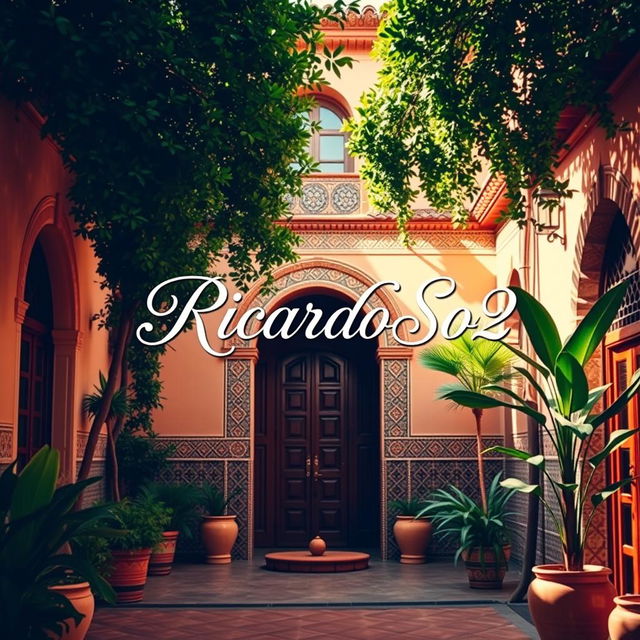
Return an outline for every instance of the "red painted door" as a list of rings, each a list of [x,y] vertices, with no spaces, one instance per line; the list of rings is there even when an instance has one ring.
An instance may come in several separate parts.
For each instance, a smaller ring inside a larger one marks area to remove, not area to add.
[[[636,481],[612,496],[611,513],[612,548],[614,576],[614,582],[619,593],[637,593],[640,589],[640,492]],[[632,345],[609,351],[609,367],[612,390],[611,398],[616,397],[626,388],[633,372],[640,368],[640,344]],[[635,436],[626,441],[614,454],[611,459],[610,472],[612,482],[628,476],[637,476],[640,472],[640,439]],[[613,419],[608,427],[610,431],[619,429],[636,428],[640,427],[638,394],[629,405]]]

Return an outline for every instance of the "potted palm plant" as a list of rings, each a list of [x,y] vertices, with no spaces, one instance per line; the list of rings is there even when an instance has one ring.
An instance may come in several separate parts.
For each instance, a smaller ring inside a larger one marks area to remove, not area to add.
[[[445,539],[454,537],[458,544],[454,560],[456,564],[460,556],[464,560],[470,587],[478,589],[501,589],[510,554],[509,536],[504,522],[510,514],[505,508],[514,491],[501,488],[500,484],[501,474],[497,474],[491,482],[487,495],[487,505],[486,510],[457,487],[452,486],[434,491],[419,515],[429,516],[438,533]]]
[[[483,338],[473,338],[473,331],[467,330],[458,337],[445,343],[435,345],[424,350],[420,353],[421,362],[426,368],[453,376],[457,381],[442,386],[438,391],[438,397],[455,400],[451,395],[452,392],[471,392],[480,393],[513,377],[513,373],[510,366],[515,359],[513,354],[500,343]],[[482,421],[485,407],[475,406],[471,408],[475,424],[479,491],[482,510],[487,511],[487,501],[483,454],[482,431]],[[465,407],[464,403],[455,403]]]
[[[393,527],[393,534],[401,553],[400,562],[404,564],[423,564],[426,560],[426,550],[431,538],[432,530],[432,524],[424,517],[418,516],[425,506],[425,502],[415,499],[390,501],[389,505],[396,513],[396,520]]]
[[[94,609],[93,590],[109,603],[114,601],[114,592],[101,577],[76,542],[97,531],[96,524],[109,514],[109,506],[73,510],[82,490],[100,479],[96,478],[58,487],[59,455],[57,450],[46,445],[36,453],[19,474],[15,462],[6,469],[0,478],[0,635],[7,640],[47,640],[52,637],[68,640],[83,640],[91,623]]]
[[[530,585],[528,598],[530,611],[542,640],[577,638],[584,640],[601,640],[607,637],[607,618],[613,607],[614,588],[609,580],[610,568],[584,564],[584,549],[595,511],[604,501],[634,479],[626,476],[603,488],[593,487],[595,472],[612,452],[637,433],[638,429],[613,430],[601,451],[593,453],[591,445],[596,431],[627,406],[640,387],[640,370],[634,373],[627,388],[600,412],[594,410],[610,385],[589,388],[585,367],[612,324],[629,284],[625,281],[605,293],[594,305],[571,335],[563,342],[549,312],[532,296],[518,287],[511,287],[517,298],[517,309],[535,354],[533,358],[506,344],[528,366],[516,368],[530,383],[532,394],[537,395],[539,411],[531,407],[525,399],[511,389],[497,385],[481,391],[453,390],[446,395],[450,400],[473,409],[505,406],[533,417],[541,427],[545,438],[557,459],[557,473],[548,465],[545,455],[532,456],[527,451],[495,446],[492,450],[537,466],[547,478],[550,490],[543,498],[540,486],[528,484],[517,478],[507,478],[502,483],[503,487],[538,496],[556,527],[562,544],[563,556],[561,563],[534,567],[535,580]],[[594,508],[585,518],[585,504],[590,500]],[[503,392],[505,400],[490,394]]]
[[[117,603],[130,603],[142,600],[144,587],[146,582],[150,557],[153,548],[163,541],[163,533],[170,520],[171,512],[163,504],[143,496],[133,499],[125,498],[114,507],[113,512],[116,519],[116,527],[122,534],[110,540],[110,548],[112,559],[108,580],[116,592]]]
[[[199,518],[196,508],[199,501],[199,490],[192,485],[167,484],[152,483],[142,488],[142,495],[149,499],[163,504],[171,510],[171,518],[163,534],[163,540],[154,547],[150,558],[148,575],[166,575],[170,574],[175,556],[177,541],[179,536],[191,538]]]
[[[236,516],[227,514],[227,506],[236,493],[232,493],[226,497],[223,492],[213,485],[206,485],[201,488],[201,501],[206,513],[202,517],[201,535],[206,554],[206,564],[227,564],[231,562],[231,551],[238,535],[238,526],[236,520]]]

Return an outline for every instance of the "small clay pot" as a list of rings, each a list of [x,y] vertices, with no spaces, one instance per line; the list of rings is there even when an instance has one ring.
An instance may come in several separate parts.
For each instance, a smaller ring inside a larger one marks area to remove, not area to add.
[[[606,640],[608,633],[608,617],[614,607],[615,588],[608,578],[612,572],[609,568],[593,565],[585,565],[583,571],[566,571],[563,565],[541,565],[532,568],[536,577],[529,586],[528,597],[529,609],[541,640]]]
[[[462,554],[466,569],[470,588],[477,589],[501,589],[511,551],[510,545],[504,545],[500,559],[496,558],[496,554],[494,548],[485,548],[479,547],[473,548],[470,552]]]
[[[151,548],[123,551],[117,550],[112,551],[112,568],[108,580],[116,593],[118,603],[130,603],[142,601],[143,592],[147,577],[149,561],[151,554]]]
[[[312,555],[316,556],[320,556],[324,554],[327,547],[326,543],[323,539],[317,536],[311,540],[309,544],[309,550]]]
[[[615,607],[609,616],[608,625],[610,640],[640,640],[640,595],[636,594],[628,594],[614,598]]]
[[[148,575],[154,576],[165,575],[170,575],[175,556],[177,541],[179,535],[179,531],[167,531],[163,533],[163,541],[158,544],[153,550],[151,555],[149,564]]]
[[[432,524],[423,518],[416,519],[412,516],[408,516],[398,515],[393,528],[393,533],[401,553],[400,562],[404,564],[421,564],[426,562],[426,550],[432,535]]]
[[[48,636],[57,640],[84,640],[87,634],[93,618],[95,606],[94,597],[92,593],[88,581],[75,584],[56,585],[48,588],[65,596],[77,611],[84,616],[77,626],[73,618],[66,619],[64,622],[68,625],[68,629],[62,632],[59,638],[47,631]]]
[[[201,525],[201,535],[206,554],[206,563],[211,564],[226,564],[231,563],[231,551],[238,535],[238,527],[235,515],[225,515],[221,516],[203,516],[203,521]]]

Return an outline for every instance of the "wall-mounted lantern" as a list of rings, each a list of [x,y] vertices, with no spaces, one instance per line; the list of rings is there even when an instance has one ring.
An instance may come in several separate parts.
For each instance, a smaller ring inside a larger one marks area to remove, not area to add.
[[[550,189],[540,189],[535,193],[536,218],[535,226],[537,235],[546,236],[549,243],[559,239],[561,246],[566,246],[565,225],[565,212],[564,203],[560,194]]]

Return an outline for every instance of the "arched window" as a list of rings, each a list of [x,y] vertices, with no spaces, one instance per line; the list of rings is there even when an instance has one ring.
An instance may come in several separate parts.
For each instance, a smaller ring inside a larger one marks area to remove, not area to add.
[[[320,100],[312,109],[310,113],[310,120],[320,124],[320,131],[313,131],[310,143],[310,153],[314,160],[318,162],[317,173],[346,173],[353,172],[353,158],[347,153],[346,144],[349,135],[341,130],[346,115],[335,103],[324,100]]]

